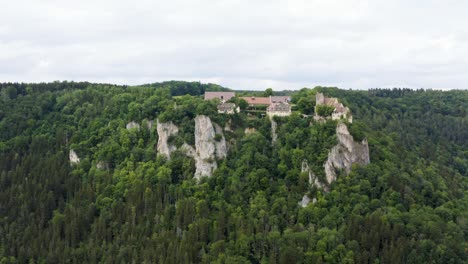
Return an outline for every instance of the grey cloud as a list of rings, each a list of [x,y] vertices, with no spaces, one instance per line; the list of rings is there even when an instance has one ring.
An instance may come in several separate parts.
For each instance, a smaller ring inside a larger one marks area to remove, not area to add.
[[[81,80],[127,84],[135,84],[174,79],[214,82],[236,89],[297,89],[305,86],[328,85],[357,89],[388,86],[467,89],[468,77],[464,72],[468,65],[468,31],[465,26],[468,22],[463,10],[468,10],[468,2],[451,0],[445,1],[369,1],[360,0],[342,1],[338,0],[242,1],[215,0],[197,1],[89,1],[20,1],[2,3],[3,14],[0,18],[0,81],[26,81]]]

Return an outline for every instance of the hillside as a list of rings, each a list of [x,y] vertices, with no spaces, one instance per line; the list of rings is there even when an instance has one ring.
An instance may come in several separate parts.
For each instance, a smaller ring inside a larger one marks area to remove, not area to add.
[[[293,110],[291,116],[267,118],[261,108],[229,115],[217,113],[217,100],[203,100],[205,91],[230,91],[218,85],[173,81],[132,87],[102,84],[58,82],[46,84],[0,84],[0,263],[132,263],[463,263],[467,260],[468,214],[467,182],[468,170],[468,92],[395,89],[356,91],[319,87],[280,94],[290,94]],[[337,99],[352,112],[352,121],[314,118],[317,92]],[[242,96],[261,96],[259,92],[244,92]]]

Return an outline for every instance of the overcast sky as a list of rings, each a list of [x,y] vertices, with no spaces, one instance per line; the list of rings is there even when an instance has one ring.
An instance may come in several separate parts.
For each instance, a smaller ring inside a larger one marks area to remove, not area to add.
[[[79,0],[42,1],[0,0],[0,81],[35,82],[62,80],[86,81],[122,84],[138,84],[168,80],[181,80],[211,82],[236,89],[263,89],[270,87],[277,90],[330,85],[343,88],[364,89],[376,87],[400,87],[446,89],[468,89],[468,1],[443,0],[368,0],[289,0],[285,1],[263,0],[238,1],[214,0],[184,1],[176,0],[157,1]]]

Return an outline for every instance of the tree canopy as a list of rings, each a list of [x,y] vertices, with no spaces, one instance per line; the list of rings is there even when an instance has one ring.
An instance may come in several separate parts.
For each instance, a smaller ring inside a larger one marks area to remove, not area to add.
[[[207,90],[225,90],[217,85],[174,81],[133,87],[101,84],[62,82],[36,84],[0,83],[0,263],[115,263],[462,263],[466,262],[468,202],[466,194],[468,170],[467,91],[441,91],[398,89],[375,89],[367,91],[355,91],[324,87],[306,88],[291,94],[297,109],[290,117],[275,117],[277,140],[272,144],[271,120],[265,117],[243,112],[230,115],[217,114],[215,101],[204,101],[200,96]],[[324,178],[323,164],[336,141],[336,121],[314,122],[312,116],[316,91],[337,98],[352,110],[353,122],[347,126],[356,140],[368,139],[371,161],[368,166],[354,166],[349,176],[340,171],[337,181],[329,184],[329,192],[309,184],[308,174],[300,172],[303,159],[320,179]],[[229,143],[228,158],[219,161],[213,176],[197,182],[194,178],[195,161],[178,150],[173,153],[170,160],[156,154],[156,119],[175,122],[180,134],[170,139],[177,147],[183,143],[194,144],[194,116],[205,114],[222,127],[230,126],[224,135]],[[298,204],[305,193],[317,200],[304,208]],[[79,155],[80,163],[71,166],[68,157],[71,148]],[[132,121],[140,123],[141,129],[127,129],[126,124]],[[256,128],[254,133],[245,133],[245,128]]]

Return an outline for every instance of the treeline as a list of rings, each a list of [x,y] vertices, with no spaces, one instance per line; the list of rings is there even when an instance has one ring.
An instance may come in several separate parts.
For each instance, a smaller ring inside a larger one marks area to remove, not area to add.
[[[172,81],[165,81],[165,82],[146,84],[142,85],[143,87],[162,88],[166,88],[170,90],[172,96],[191,95],[193,96],[204,95],[205,91],[230,91],[229,89],[216,84],[209,83],[207,84],[199,82]]]
[[[462,263],[466,261],[468,202],[466,194],[468,177],[466,109],[468,93],[463,91],[420,91],[397,95],[379,96],[367,91],[349,91],[331,88],[302,89],[291,96],[298,110],[289,117],[275,119],[278,125],[276,143],[272,145],[271,120],[242,113],[229,116],[217,114],[216,103],[204,101],[200,96],[183,95],[191,87],[200,87],[191,93],[201,95],[202,90],[218,88],[195,83],[169,82],[165,84],[130,87],[92,84],[76,89],[47,89],[1,100],[0,109],[0,262],[5,263],[255,263]],[[312,118],[315,94],[319,91],[340,99],[353,112],[353,124],[347,124],[355,138],[368,138],[372,163],[364,167],[355,166],[350,175],[340,173],[338,180],[329,185],[330,193],[309,185],[307,173],[301,173],[302,161],[307,160],[313,171],[323,180],[323,164],[331,147],[336,144],[335,121],[315,123]],[[176,150],[169,160],[156,155],[157,135],[154,120],[173,121],[181,132],[170,141],[179,147],[184,141],[193,144],[194,117],[200,114],[209,115],[212,120],[228,130],[224,132],[230,147],[227,159],[218,161],[218,167],[213,176],[198,183],[193,179],[195,161]],[[69,149],[75,149],[81,160],[80,164],[71,166],[68,159]],[[305,193],[318,200],[303,209],[298,203]],[[142,128],[127,130],[125,126],[130,121],[137,121]],[[245,134],[245,128],[255,128],[255,133]]]

